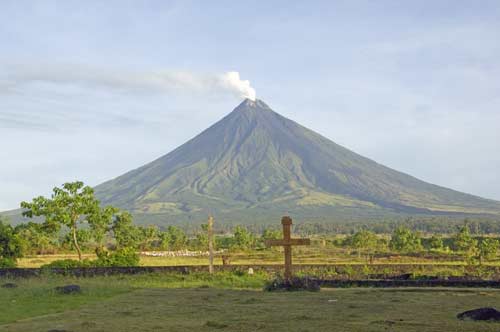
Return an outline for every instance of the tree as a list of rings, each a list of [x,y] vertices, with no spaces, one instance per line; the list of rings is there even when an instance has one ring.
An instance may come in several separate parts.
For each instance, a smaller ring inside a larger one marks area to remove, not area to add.
[[[167,228],[167,232],[169,240],[169,249],[172,250],[178,250],[183,249],[186,247],[187,241],[187,237],[185,233],[179,228],[174,226],[170,226]]]
[[[52,252],[58,247],[58,243],[57,234],[50,232],[44,228],[42,224],[39,224],[32,222],[16,225],[15,231],[19,236],[22,242],[24,252],[32,254],[44,254]]]
[[[119,209],[111,206],[106,206],[95,211],[95,213],[88,215],[88,222],[90,226],[90,234],[96,242],[98,251],[102,251],[104,244],[103,242],[108,232],[111,231]]]
[[[369,258],[377,246],[378,241],[377,237],[374,233],[367,230],[361,230],[346,238],[345,243],[352,248],[356,249],[358,252],[358,256],[361,256],[361,252],[367,252]]]
[[[485,238],[480,242],[478,248],[479,258],[481,263],[485,260],[490,260],[495,258],[496,257],[499,246],[499,241],[495,239],[489,238]]]
[[[90,230],[88,229],[77,229],[76,234],[77,242],[81,251],[88,251],[89,248],[90,250],[90,244],[92,239],[92,235]],[[76,250],[74,243],[73,237],[73,233],[69,232],[71,233],[64,234],[66,235],[62,238],[62,241],[61,246],[68,249],[72,250]]]
[[[432,235],[432,236],[429,241],[429,243],[430,249],[435,250],[443,250],[444,246],[443,240],[440,236],[436,235]]]
[[[200,250],[205,250],[209,247],[208,226],[207,224],[201,224],[201,231],[196,232],[196,238],[194,242],[194,247]]]
[[[111,229],[113,233],[118,248],[132,248],[137,249],[139,245],[141,240],[141,236],[140,231],[138,227],[133,225],[133,220],[132,215],[128,212],[124,211],[116,215],[113,221]]]
[[[236,226],[234,233],[232,246],[233,248],[242,249],[248,249],[252,247],[255,242],[255,238],[253,234],[247,230],[247,229],[240,226]]]
[[[62,188],[55,187],[50,199],[42,196],[36,197],[30,202],[22,202],[20,207],[24,209],[23,216],[31,218],[35,216],[42,216],[46,219],[44,223],[47,228],[57,230],[64,226],[70,229],[73,245],[77,252],[80,262],[82,259],[82,255],[80,246],[78,240],[78,229],[81,224],[86,223],[90,225],[91,229],[101,231],[105,222],[111,222],[108,213],[112,210],[108,207],[101,211],[99,201],[95,198],[93,189],[88,186],[84,186],[83,182],[77,181],[63,184]]]
[[[283,237],[282,231],[281,230],[277,230],[270,228],[265,228],[263,232],[262,233],[262,237],[261,235],[262,240],[273,240],[282,239]]]
[[[399,226],[401,227],[396,228],[392,235],[389,243],[389,247],[393,250],[401,252],[411,252],[418,251],[422,249],[421,240],[420,236],[404,226]]]
[[[10,225],[6,224],[0,219],[0,267],[8,267],[15,266],[15,260],[22,256],[22,244],[21,240],[16,232],[15,234],[14,228]]]
[[[467,225],[467,221],[459,230],[459,232],[454,236],[453,243],[454,249],[463,253],[465,258],[469,260],[473,259],[477,252],[477,247],[478,241],[471,236],[468,224]]]

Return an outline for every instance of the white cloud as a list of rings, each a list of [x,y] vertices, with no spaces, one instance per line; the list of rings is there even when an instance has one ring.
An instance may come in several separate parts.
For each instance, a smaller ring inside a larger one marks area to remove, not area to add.
[[[29,65],[15,64],[9,66],[4,72],[0,72],[0,93],[7,94],[31,84],[41,83],[48,83],[60,85],[78,85],[93,88],[106,88],[115,90],[151,93],[195,93],[221,95],[231,94],[237,97],[255,99],[255,91],[248,80],[241,80],[239,72],[233,71],[213,74],[171,70],[156,70],[146,71],[122,70],[114,68],[103,68],[81,65],[65,65],[59,64]]]

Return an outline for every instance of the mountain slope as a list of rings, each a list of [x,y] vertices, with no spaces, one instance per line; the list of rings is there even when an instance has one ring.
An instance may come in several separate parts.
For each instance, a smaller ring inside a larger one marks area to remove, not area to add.
[[[347,210],[354,215],[361,213],[455,213],[500,214],[500,203],[433,185],[386,167],[352,152],[316,133],[276,113],[260,100],[252,101],[247,99],[227,116],[194,138],[161,158],[96,187],[97,196],[106,204],[113,204],[140,214],[156,215],[168,218],[186,218],[209,213],[233,215],[241,214],[256,215],[265,218],[283,213],[298,213],[312,216],[325,215],[334,216],[338,212]]]

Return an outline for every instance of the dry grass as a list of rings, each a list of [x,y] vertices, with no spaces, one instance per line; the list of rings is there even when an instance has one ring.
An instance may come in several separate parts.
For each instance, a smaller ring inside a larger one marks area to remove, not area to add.
[[[300,247],[294,248],[294,263],[299,264],[367,264],[365,257],[360,257],[352,251],[341,248],[331,247],[312,246],[310,247]],[[271,250],[266,250],[231,253],[231,264],[237,264],[248,265],[255,264],[283,264],[283,252],[278,248]],[[422,264],[465,265],[462,260],[456,260],[456,258],[443,256],[438,258],[431,256],[427,257],[423,256],[393,255],[392,256],[380,257],[374,259],[373,264]],[[208,257],[163,257],[141,256],[140,263],[143,266],[167,266],[190,265],[204,265],[208,264]],[[18,267],[38,267],[56,260],[69,258],[73,259],[77,259],[76,254],[68,254],[64,255],[49,255],[29,256],[18,260]],[[215,265],[221,265],[223,260],[219,257],[215,257]],[[500,261],[489,262],[487,265],[500,265]],[[92,253],[84,256],[90,258],[96,258]]]

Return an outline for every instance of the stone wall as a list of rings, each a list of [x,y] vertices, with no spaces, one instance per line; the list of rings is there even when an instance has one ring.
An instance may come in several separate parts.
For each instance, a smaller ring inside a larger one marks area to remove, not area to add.
[[[433,279],[462,281],[467,280],[479,280],[484,279],[500,281],[500,266],[466,266],[425,264],[421,265],[404,264],[344,265],[322,265],[293,265],[294,273],[313,276],[320,279],[331,280],[387,279],[396,280],[408,280],[412,275],[423,276],[433,276]],[[208,272],[208,265],[192,265],[188,266],[137,267],[102,267],[65,269],[55,268],[50,269],[30,268],[22,268],[0,269],[0,277],[30,277],[39,276],[47,273],[71,275],[80,277],[87,277],[122,274],[161,273],[183,273]],[[280,265],[215,265],[215,271],[240,271],[244,273],[251,267],[255,272],[261,271],[272,274],[282,272],[284,267]],[[460,277],[453,277],[454,272],[459,272]]]

